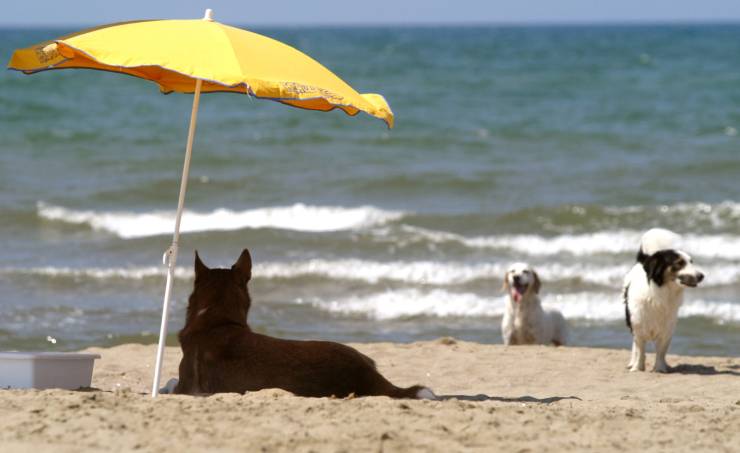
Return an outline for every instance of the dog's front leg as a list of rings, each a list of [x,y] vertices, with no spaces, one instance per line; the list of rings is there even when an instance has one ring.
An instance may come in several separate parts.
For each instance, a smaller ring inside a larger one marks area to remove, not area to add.
[[[631,367],[630,371],[645,371],[645,340],[641,338],[635,336],[633,339],[633,358],[634,362]]]
[[[671,342],[671,338],[670,336],[666,338],[661,338],[656,341],[656,358],[655,363],[653,369],[654,372],[667,373],[670,367],[667,365],[666,358],[667,351],[669,348]]]
[[[633,341],[630,360],[627,366],[628,369],[632,369],[638,361],[638,349],[636,343],[636,341],[633,335]]]
[[[504,344],[507,346],[512,345],[516,345],[518,344],[515,333],[514,331],[508,333],[508,335],[504,335]]]
[[[514,330],[513,326],[513,322],[508,315],[509,314],[504,314],[501,327],[502,331],[502,337],[504,345],[511,345],[515,344]]]

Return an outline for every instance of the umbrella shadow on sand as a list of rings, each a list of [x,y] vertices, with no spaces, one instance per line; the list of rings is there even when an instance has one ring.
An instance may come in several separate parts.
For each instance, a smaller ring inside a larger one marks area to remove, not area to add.
[[[740,368],[740,366],[734,365],[729,365],[727,370],[717,370],[717,368],[713,366],[709,366],[698,364],[680,364],[671,368],[669,373],[683,374],[706,375],[728,375],[740,377],[740,371],[732,371]]]
[[[438,395],[439,399],[444,401],[449,400],[472,401],[490,401],[509,402],[528,403],[549,404],[563,400],[575,400],[582,401],[581,398],[574,396],[556,396],[544,398],[538,398],[527,395],[519,397],[503,397],[491,396],[484,394],[478,394],[476,395]]]

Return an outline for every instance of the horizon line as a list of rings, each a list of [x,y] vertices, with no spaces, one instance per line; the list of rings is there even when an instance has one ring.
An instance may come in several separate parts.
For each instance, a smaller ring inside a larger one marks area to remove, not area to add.
[[[251,23],[231,22],[232,25],[254,27],[297,28],[358,28],[389,27],[412,28],[449,27],[460,27],[464,26],[477,27],[552,27],[611,26],[615,27],[624,26],[647,26],[716,25],[740,25],[740,18],[732,19],[681,19],[659,20],[647,19],[625,20],[579,20],[557,21],[455,21],[425,22],[318,22],[314,23],[290,22],[257,22]],[[47,28],[90,27],[100,25],[100,23],[8,23],[0,22],[0,29],[34,29]],[[139,20],[166,20],[166,19],[141,19]]]

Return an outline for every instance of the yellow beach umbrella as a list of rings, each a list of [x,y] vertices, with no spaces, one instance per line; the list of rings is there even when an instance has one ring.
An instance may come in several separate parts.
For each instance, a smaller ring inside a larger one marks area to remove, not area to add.
[[[193,103],[172,244],[162,257],[168,268],[159,341],[151,396],[157,397],[167,328],[168,308],[178,250],[179,234],[201,92],[234,92],[310,110],[329,111],[337,108],[352,116],[362,111],[383,120],[389,128],[393,126],[393,113],[384,98],[377,94],[360,94],[334,74],[313,59],[288,45],[261,35],[215,22],[210,9],[202,20],[156,20],[119,23],[86,30],[15,51],[8,67],[29,74],[54,69],[80,68],[95,69],[127,74],[156,82],[163,93],[177,92],[194,93]]]

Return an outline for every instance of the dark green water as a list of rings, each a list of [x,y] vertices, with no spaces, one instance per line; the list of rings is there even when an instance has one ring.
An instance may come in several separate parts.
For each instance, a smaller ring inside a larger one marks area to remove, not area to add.
[[[410,341],[448,335],[484,342],[499,342],[504,297],[499,288],[505,267],[512,261],[530,261],[543,277],[543,304],[560,308],[571,323],[573,345],[627,347],[630,343],[619,292],[622,277],[633,261],[640,233],[656,225],[682,233],[686,248],[708,275],[704,286],[687,292],[672,350],[677,353],[740,355],[740,26],[625,27],[258,29],[309,53],[362,92],[380,92],[389,100],[398,120],[393,131],[371,117],[303,111],[234,94],[209,94],[202,99],[188,198],[170,332],[180,329],[191,282],[191,255],[196,247],[209,265],[230,266],[245,246],[251,248],[255,262],[251,324],[258,330],[279,336],[357,341]],[[164,281],[160,258],[170,241],[191,102],[188,95],[161,96],[153,83],[107,73],[69,70],[26,76],[12,71],[0,72],[0,349],[76,349],[87,345],[156,340]],[[5,30],[0,30],[0,54],[8,60],[13,49],[63,34],[71,30]]]

